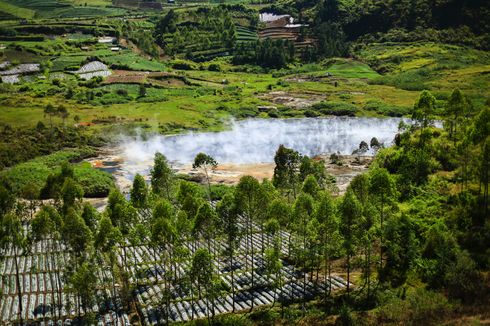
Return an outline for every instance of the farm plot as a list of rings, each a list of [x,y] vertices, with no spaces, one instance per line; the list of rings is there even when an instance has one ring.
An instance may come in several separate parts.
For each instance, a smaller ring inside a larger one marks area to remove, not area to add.
[[[21,78],[21,76],[35,73],[40,71],[40,65],[35,63],[31,63],[29,64],[21,64],[10,69],[4,71],[0,71],[0,77],[2,82],[11,84],[20,82]]]
[[[273,275],[267,275],[264,250],[271,247],[276,239],[259,231],[259,227],[253,224],[254,233],[241,239],[236,256],[231,260],[224,254],[228,249],[226,244],[219,240],[185,242],[180,249],[170,246],[157,248],[146,245],[129,246],[123,251],[127,254],[118,258],[120,264],[129,264],[131,282],[136,285],[136,296],[143,319],[147,325],[165,324],[167,320],[173,322],[183,322],[226,313],[245,311],[261,306],[271,305],[277,302],[282,304],[311,299],[329,290],[341,289],[346,286],[346,282],[338,276],[329,277],[324,276],[318,277],[311,272],[305,273],[282,259],[282,269]],[[214,269],[221,283],[227,290],[218,295],[208,299],[201,295],[198,283],[191,281],[189,273],[191,266],[189,259],[180,259],[178,263],[169,263],[169,252],[187,252],[190,258],[199,248],[206,248],[214,257]],[[281,255],[284,259],[289,256],[290,246],[288,233],[283,231],[279,236],[281,247]],[[245,218],[241,218],[239,226],[242,230],[250,227]],[[167,296],[169,297],[169,305],[163,305]]]
[[[121,270],[127,272],[129,287],[133,289],[133,296],[144,325],[160,325],[168,322],[183,322],[233,312],[248,311],[257,307],[309,300],[332,290],[340,289],[346,286],[346,282],[338,276],[327,277],[312,270],[304,271],[289,262],[289,255],[300,246],[298,239],[283,230],[274,235],[262,233],[260,226],[241,216],[238,222],[238,227],[244,235],[240,240],[234,256],[230,258],[226,241],[218,238],[205,240],[196,235],[199,240],[184,239],[173,245],[152,245],[149,238],[141,239],[135,244],[128,241],[117,247],[116,262]],[[10,247],[0,253],[2,257],[0,287],[2,294],[0,305],[1,324],[17,323],[21,317],[28,323],[44,323],[51,324],[63,321],[66,325],[83,312],[79,299],[69,285],[67,272],[73,264],[74,253],[60,240],[50,238],[34,241],[24,253]],[[97,299],[88,310],[94,312],[99,325],[130,325],[128,311],[124,310],[120,294],[120,281],[104,260],[96,258]],[[213,272],[221,289],[212,296],[190,275],[192,254],[205,247],[213,257]],[[265,250],[275,245],[280,249],[282,267],[274,273],[267,273]],[[24,227],[27,233],[28,227],[27,223]]]
[[[113,70],[112,75],[107,78],[107,79],[103,82],[107,84],[122,83],[144,83],[149,73],[145,71],[137,71],[117,70]]]
[[[0,303],[0,324],[10,324],[16,322],[21,317],[27,322],[49,322],[58,321],[67,324],[80,313],[79,301],[66,283],[66,276],[63,271],[71,264],[71,252],[60,242],[51,238],[33,243],[24,255],[11,248],[1,252],[2,256],[0,287],[3,291]],[[128,315],[122,311],[120,299],[113,293],[111,285],[112,277],[107,267],[100,264],[97,271],[98,283],[98,299],[90,309],[96,313],[99,324],[109,324],[130,325]]]
[[[78,75],[79,75],[80,78],[87,80],[97,76],[104,77],[111,75],[111,72],[105,64],[99,61],[93,61],[84,65],[78,70],[74,73]]]

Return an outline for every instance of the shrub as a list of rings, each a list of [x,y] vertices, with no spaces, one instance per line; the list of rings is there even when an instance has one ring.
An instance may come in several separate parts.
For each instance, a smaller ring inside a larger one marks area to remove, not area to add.
[[[209,65],[208,68],[209,71],[213,71],[217,72],[221,71],[221,66],[219,64],[213,63]]]
[[[321,112],[321,113],[326,115],[345,116],[355,116],[357,109],[354,105],[349,103],[343,102],[321,102],[312,105],[310,109]]]

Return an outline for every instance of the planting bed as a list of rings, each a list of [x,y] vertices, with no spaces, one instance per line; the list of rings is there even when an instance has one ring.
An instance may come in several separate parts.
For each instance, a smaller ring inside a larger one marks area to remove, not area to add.
[[[0,286],[2,293],[0,304],[0,324],[10,324],[19,320],[20,315],[19,298],[22,304],[22,318],[26,321],[46,322],[46,325],[62,324],[69,325],[78,314],[78,309],[76,297],[73,292],[69,291],[63,271],[71,263],[70,258],[71,254],[61,242],[49,239],[34,243],[29,249],[27,254],[16,253],[11,249],[1,252],[3,259],[0,265],[0,273],[2,277],[0,281]],[[99,281],[98,294],[98,300],[91,310],[97,313],[98,323],[102,325],[114,324],[123,325],[130,325],[128,315],[121,310],[120,300],[111,294],[109,286],[111,279],[111,275],[105,266],[100,265],[97,272]],[[16,259],[19,272],[19,287],[17,283],[15,258]]]
[[[288,262],[289,250],[299,243],[285,231],[275,236],[281,245],[282,268],[280,272],[267,275],[265,267],[264,250],[271,247],[274,241],[272,236],[262,233],[259,226],[241,216],[238,227],[243,231],[252,229],[252,235],[242,237],[232,261],[225,254],[227,246],[224,241],[216,239],[184,242],[178,251],[186,253],[169,263],[169,254],[178,250],[170,245],[157,248],[149,245],[149,238],[136,246],[128,244],[118,249],[118,265],[129,273],[129,280],[133,287],[138,312],[145,325],[163,324],[167,321],[180,322],[203,318],[213,315],[250,310],[256,307],[311,299],[331,289],[336,290],[345,286],[346,282],[338,276],[328,277],[311,272],[305,273]],[[59,240],[47,239],[32,243],[31,248],[24,253],[7,250],[1,253],[4,258],[0,264],[2,299],[0,303],[0,322],[8,324],[19,320],[19,299],[22,304],[22,317],[25,321],[49,324],[69,324],[79,314],[84,313],[74,292],[70,291],[64,271],[72,263],[70,251]],[[97,265],[98,290],[97,301],[91,309],[96,315],[99,325],[130,325],[128,312],[123,310],[119,292],[118,280],[113,278],[110,267],[101,260]],[[198,284],[190,281],[188,272],[191,268],[191,256],[200,248],[207,248],[214,257],[214,271],[224,288],[214,299],[199,295]],[[19,272],[19,287],[17,283],[15,258]],[[169,299],[169,306],[165,305],[166,293]]]

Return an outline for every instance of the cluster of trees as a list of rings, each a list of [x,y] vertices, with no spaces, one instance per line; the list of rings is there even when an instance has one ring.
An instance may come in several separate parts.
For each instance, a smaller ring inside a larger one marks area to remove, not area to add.
[[[52,128],[48,127],[40,120],[34,128],[14,128],[7,124],[4,125],[0,124],[0,170],[24,162],[41,155],[46,155],[65,148],[74,146],[81,147],[101,144],[101,140],[98,136],[85,133],[83,130],[67,125],[61,128],[55,122],[53,116],[49,115],[52,122]],[[77,115],[73,120],[78,121]]]
[[[293,62],[295,58],[295,50],[294,43],[288,40],[276,40],[266,39],[262,41],[238,43],[234,51],[233,62],[235,64],[252,64],[267,68],[283,68],[289,63]]]
[[[141,24],[141,22],[136,22],[128,20],[123,20],[125,21],[115,22],[116,37],[120,38],[121,37],[125,38],[137,45],[139,49],[150,55],[154,57],[158,57],[159,53],[151,28],[147,26]]]
[[[235,25],[231,15],[226,6],[219,6],[213,8],[199,7],[193,14],[189,14],[188,19],[184,22],[180,21],[178,12],[171,10],[163,17],[158,22],[155,28],[154,35],[157,42],[165,51],[169,55],[184,54],[187,58],[199,61],[205,58],[207,54],[212,54],[218,50],[222,52],[230,51],[234,46],[236,39]]]
[[[449,0],[435,1],[425,0],[403,1],[364,0],[353,2],[348,2],[337,0],[323,0],[318,3],[306,0],[272,5],[270,8],[261,9],[273,12],[295,14],[300,21],[310,25],[312,34],[317,38],[318,42],[314,51],[314,57],[344,56],[348,49],[348,42],[362,41],[369,42],[378,42],[382,40],[393,41],[408,41],[425,40],[475,46],[484,49],[488,49],[490,45],[488,34],[490,27],[488,23],[490,15],[490,8],[485,1],[468,1]]]

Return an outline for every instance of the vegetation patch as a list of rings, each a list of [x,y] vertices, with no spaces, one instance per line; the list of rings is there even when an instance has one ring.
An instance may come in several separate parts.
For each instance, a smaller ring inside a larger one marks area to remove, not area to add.
[[[15,193],[21,194],[24,188],[32,185],[39,190],[45,185],[48,176],[58,173],[64,163],[71,162],[78,162],[84,158],[91,156],[95,154],[93,149],[82,149],[67,150],[61,151],[45,156],[41,156],[26,162],[0,172],[0,176],[6,178]],[[105,172],[94,169],[88,162],[73,164],[75,176],[82,186],[85,197],[105,197],[114,186],[113,178]]]

